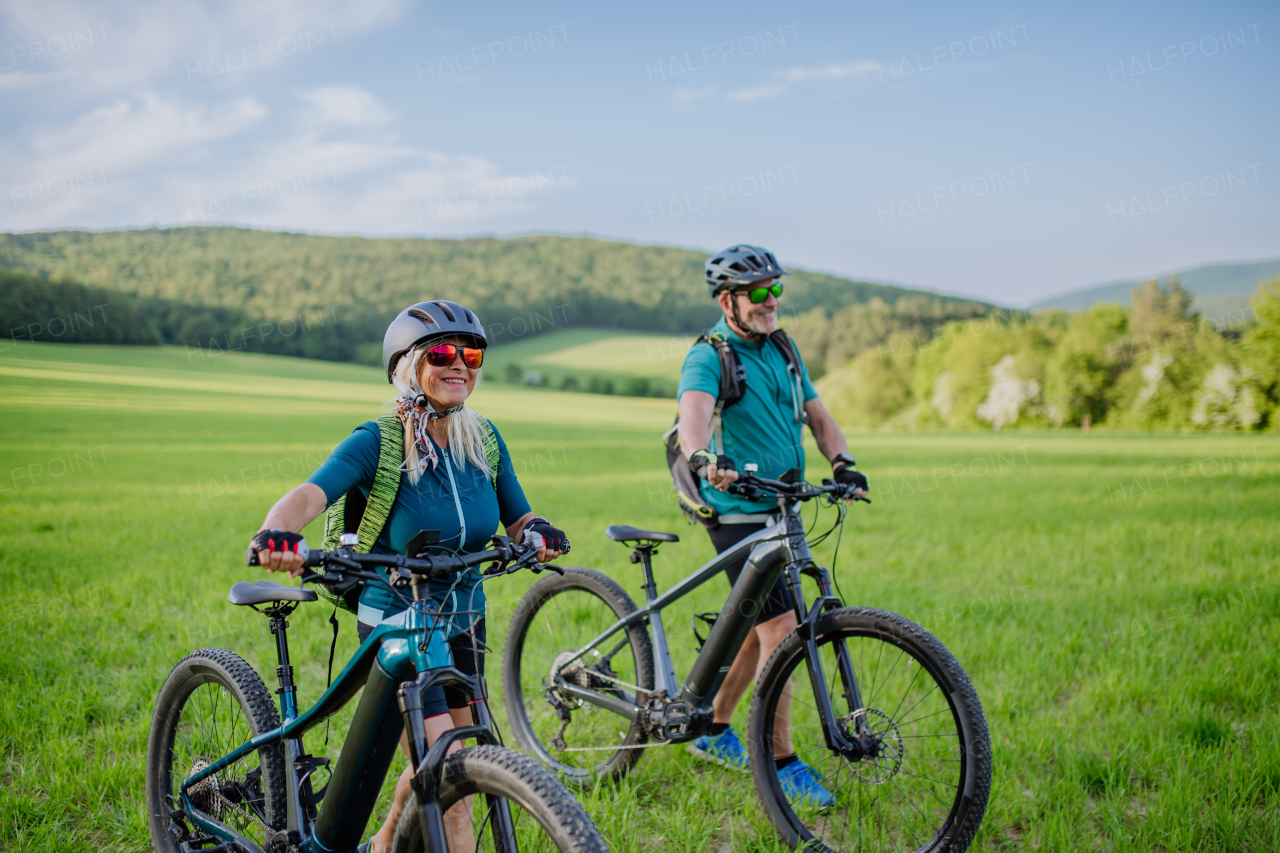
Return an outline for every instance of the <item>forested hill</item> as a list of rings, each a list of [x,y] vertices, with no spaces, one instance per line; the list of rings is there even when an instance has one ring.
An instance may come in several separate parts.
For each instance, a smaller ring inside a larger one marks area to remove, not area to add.
[[[572,325],[688,333],[707,327],[717,314],[701,283],[704,257],[700,252],[657,246],[644,246],[579,237],[533,236],[508,239],[373,239],[319,236],[223,227],[190,227],[108,232],[60,232],[0,235],[0,265],[57,281],[69,280],[150,300],[216,308],[267,320],[325,309],[358,326],[374,329],[407,304],[429,298],[449,298],[471,306],[488,325],[524,320],[543,327],[548,316]],[[786,309],[800,313],[821,307],[827,314],[877,298],[892,306],[906,295],[967,314],[984,312],[988,306],[966,300],[798,271],[787,279]]]

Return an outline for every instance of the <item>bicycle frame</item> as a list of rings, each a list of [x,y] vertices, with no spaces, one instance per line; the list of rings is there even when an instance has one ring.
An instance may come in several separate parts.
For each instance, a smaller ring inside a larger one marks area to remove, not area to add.
[[[346,853],[359,845],[403,732],[407,729],[412,764],[416,769],[414,784],[422,809],[422,824],[427,850],[447,850],[437,786],[448,748],[455,742],[468,739],[497,744],[488,710],[483,677],[470,677],[456,669],[439,619],[424,612],[425,603],[420,601],[403,613],[377,626],[314,706],[299,715],[289,660],[283,615],[271,617],[279,658],[281,725],[250,740],[185,780],[181,786],[181,804],[188,819],[202,830],[249,853],[265,853],[255,842],[193,805],[190,789],[253,751],[279,745],[285,762],[288,843],[307,853]],[[340,710],[363,687],[363,694],[329,781],[319,795],[308,797],[314,764],[304,760],[303,735]],[[428,749],[422,713],[424,691],[438,685],[453,685],[482,700],[472,703],[475,725],[450,730]],[[515,850],[513,824],[504,800],[495,810],[495,836],[506,850]],[[313,821],[308,813],[318,802],[320,810]]]
[[[683,742],[704,734],[712,721],[712,702],[778,578],[785,574],[802,640],[806,643],[806,658],[828,748],[851,757],[861,757],[860,747],[843,733],[825,687],[826,679],[817,653],[813,626],[824,611],[843,605],[832,592],[830,573],[812,561],[801,519],[785,500],[779,499],[779,520],[726,550],[662,594],[658,596],[651,566],[652,544],[636,547],[645,573],[646,604],[611,625],[561,663],[561,670],[587,655],[633,624],[648,622],[651,634],[656,682],[654,693],[644,697],[633,693],[603,694],[557,676],[556,690],[635,722],[645,722],[660,741]],[[746,564],[682,686],[677,681],[660,612],[693,591],[741,557],[747,556]],[[841,641],[836,647],[839,674],[850,713],[861,707],[861,697],[847,649]],[[820,594],[811,607],[806,606],[801,585],[802,573],[816,578]],[[655,708],[650,699],[660,695],[663,704]]]

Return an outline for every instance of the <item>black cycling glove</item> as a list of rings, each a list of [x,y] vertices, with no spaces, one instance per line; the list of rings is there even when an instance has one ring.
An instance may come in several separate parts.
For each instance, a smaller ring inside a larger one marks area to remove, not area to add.
[[[535,535],[546,548],[566,555],[570,550],[570,543],[566,534],[561,530],[552,526],[550,522],[544,517],[536,516],[525,526],[523,535],[525,544],[538,544],[534,539]]]
[[[253,538],[246,553],[246,564],[250,566],[259,565],[258,552],[263,551],[284,553],[289,552],[305,557],[309,553],[304,536],[299,534],[277,529],[260,530]]]
[[[834,473],[833,478],[836,483],[843,486],[848,486],[865,491],[869,489],[867,477],[861,472],[857,470],[851,465],[847,465],[838,469]]]
[[[689,459],[690,470],[697,477],[706,479],[706,469],[711,465],[715,465],[720,471],[736,470],[733,460],[725,454],[718,455],[704,449],[695,451]]]

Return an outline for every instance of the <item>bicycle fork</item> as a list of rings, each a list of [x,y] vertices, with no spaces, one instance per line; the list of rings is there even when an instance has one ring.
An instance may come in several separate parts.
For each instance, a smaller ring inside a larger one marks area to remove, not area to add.
[[[444,764],[453,743],[473,739],[482,744],[501,745],[493,730],[483,678],[471,679],[452,667],[424,673],[414,682],[402,685],[397,694],[408,737],[411,762],[415,768],[412,784],[418,798],[425,851],[449,850],[439,798]],[[480,688],[471,692],[479,699],[472,704],[475,725],[449,729],[427,748],[422,699],[424,691],[441,683]],[[509,804],[505,798],[485,794],[489,820],[492,824],[495,849],[504,853],[516,853],[517,847],[514,825]]]
[[[861,743],[846,736],[839,726],[839,718],[827,690],[827,681],[816,643],[816,623],[825,611],[843,606],[841,600],[832,594],[830,575],[826,571],[814,566],[806,553],[802,558],[787,565],[786,574],[798,622],[797,633],[804,645],[807,668],[827,747],[851,760],[859,760],[864,753]],[[839,637],[833,644],[838,672],[846,702],[851,713],[863,707],[856,677],[845,640]],[[810,607],[806,608],[800,578],[803,565],[818,582],[820,594]],[[860,720],[856,724],[860,729],[863,724]]]

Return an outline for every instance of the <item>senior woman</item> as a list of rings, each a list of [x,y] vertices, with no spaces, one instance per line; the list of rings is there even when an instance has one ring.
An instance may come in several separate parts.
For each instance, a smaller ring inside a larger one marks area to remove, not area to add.
[[[397,315],[384,337],[383,359],[389,381],[397,387],[396,415],[403,432],[404,459],[394,504],[372,548],[375,553],[404,553],[414,535],[423,530],[440,531],[435,550],[469,554],[483,550],[500,523],[514,540],[540,544],[539,561],[547,562],[570,550],[564,533],[533,513],[512,469],[509,453],[497,430],[465,404],[478,382],[487,340],[483,327],[472,311],[451,301],[438,300],[414,305]],[[272,507],[249,549],[257,549],[258,562],[270,571],[301,573],[301,558],[288,550],[304,527],[354,488],[368,499],[378,467],[382,431],[376,422],[362,423],[303,484],[287,493]],[[485,598],[477,569],[453,581],[431,581],[432,602],[451,620],[450,643],[457,668],[468,674],[483,673],[483,655],[472,652],[485,646]],[[444,731],[473,723],[465,695],[452,688],[434,688],[425,707],[427,740],[432,744]],[[362,642],[378,623],[405,609],[384,585],[368,583],[359,595],[358,630]],[[398,816],[410,791],[411,767],[406,767],[397,784],[394,804],[383,827],[361,850],[389,851]],[[454,807],[445,817],[452,849],[472,848],[469,810]],[[498,448],[496,472],[489,462],[494,441]]]

